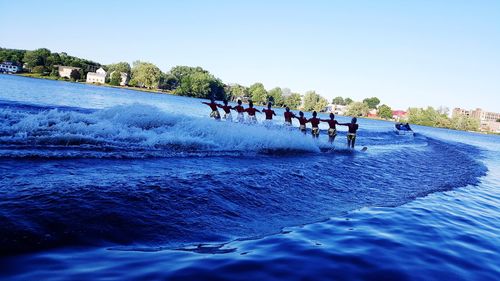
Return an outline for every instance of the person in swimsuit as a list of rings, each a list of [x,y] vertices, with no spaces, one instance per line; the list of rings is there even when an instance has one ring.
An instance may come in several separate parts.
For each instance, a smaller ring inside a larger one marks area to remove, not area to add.
[[[327,122],[329,125],[328,133],[329,137],[329,142],[332,143],[333,143],[335,139],[337,134],[336,125],[338,125],[339,124],[337,120],[335,120],[335,115],[332,113],[330,113],[330,119],[321,119],[322,122]]]
[[[240,100],[237,101],[238,105],[233,107],[233,110],[236,110],[238,115],[237,116],[237,120],[239,123],[243,123],[244,121],[244,114],[245,110],[243,106],[242,105],[242,101]]]
[[[355,144],[357,129],[358,131],[359,126],[357,123],[356,125],[357,119],[356,117],[353,117],[351,123],[340,123],[337,125],[341,125],[348,126],[347,143],[348,147],[354,148]]]
[[[313,138],[318,138],[319,136],[319,124],[321,120],[322,119],[317,118],[317,112],[315,111],[313,111],[312,115],[314,116],[307,121],[310,122],[312,127],[312,134]]]
[[[299,130],[305,134],[306,134],[306,124],[308,121],[308,119],[304,117],[304,114],[301,110],[299,113],[299,117],[294,116],[296,117],[295,118],[299,120]]]
[[[296,118],[296,117],[292,111],[291,113],[289,107],[286,107],[286,111],[284,113],[285,125],[290,126],[292,126],[292,118]]]
[[[202,102],[202,103],[207,105],[211,108],[212,112],[210,113],[210,117],[212,117],[216,120],[220,120],[220,116],[219,112],[217,108],[220,105],[216,103],[214,97],[212,97],[210,98],[211,102],[210,103],[206,102]]]
[[[410,127],[409,123],[404,124],[406,125],[402,125],[407,129],[405,130],[412,131],[411,127]]]
[[[259,110],[254,108],[253,106],[253,102],[251,100],[249,103],[249,108],[245,109],[245,113],[246,111],[248,115],[248,122],[251,123],[256,123],[257,121],[255,114],[257,112],[262,113]]]
[[[228,101],[226,100],[223,101],[224,105],[217,104],[219,105],[216,105],[224,111],[223,119],[225,119],[230,122],[232,122],[232,118],[231,111],[233,108],[233,107],[228,105]]]
[[[272,104],[270,103],[268,103],[268,105],[267,109],[263,109],[262,111],[265,115],[266,117],[266,119],[265,119],[268,124],[271,124],[273,117],[273,115],[276,116],[276,113],[271,108]]]

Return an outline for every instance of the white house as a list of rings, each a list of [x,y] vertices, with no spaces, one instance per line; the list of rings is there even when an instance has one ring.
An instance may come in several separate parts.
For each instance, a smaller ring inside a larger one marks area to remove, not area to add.
[[[344,115],[347,110],[347,106],[335,104],[329,104],[324,108],[325,112],[328,112],[333,113],[339,115]]]
[[[58,66],[58,68],[59,76],[62,77],[71,78],[71,73],[73,70],[77,70],[78,71],[82,68],[67,66]]]
[[[121,76],[120,85],[123,86],[127,85],[129,81],[129,77],[127,73],[123,72],[121,72],[120,75]],[[115,72],[114,70],[113,72],[111,72],[109,76],[110,78],[111,80],[111,78]]]
[[[13,62],[6,61],[0,64],[0,72],[12,73],[16,73],[22,70],[21,69],[21,68]]]
[[[95,72],[88,72],[87,75],[86,82],[89,83],[98,83],[105,84],[106,72],[103,68],[100,68]]]

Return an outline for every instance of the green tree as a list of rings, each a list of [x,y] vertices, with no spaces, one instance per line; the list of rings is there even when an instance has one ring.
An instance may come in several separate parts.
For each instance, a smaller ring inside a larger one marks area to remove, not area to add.
[[[379,117],[386,119],[391,119],[393,115],[392,114],[392,108],[387,105],[384,104],[378,107],[378,113]]]
[[[116,71],[126,73],[130,76],[130,73],[132,69],[130,68],[130,64],[127,62],[117,62],[119,63],[115,63],[107,65],[107,72],[111,74],[111,72]]]
[[[82,78],[81,72],[76,69],[73,69],[70,74],[71,79],[75,80],[73,81],[77,81]]]
[[[194,74],[195,73],[200,73],[211,74],[207,71],[200,67],[180,66],[175,66],[170,70],[170,74],[171,74],[180,81],[183,77]]]
[[[26,52],[25,50],[8,49],[4,48],[0,48],[0,62],[9,61],[14,62],[20,64],[22,64],[24,56]]]
[[[268,101],[273,103],[272,104],[275,106],[283,106],[284,104],[284,99],[283,97],[281,88],[277,87],[272,89],[268,92]]]
[[[249,94],[252,100],[255,104],[258,104],[262,105],[266,103],[267,99],[267,92],[264,87],[262,83],[255,83],[249,87]]]
[[[450,121],[450,128],[457,130],[474,131],[478,131],[480,126],[480,121],[469,116],[454,116]]]
[[[351,98],[348,97],[344,99],[344,104],[342,105],[349,105],[354,102]]]
[[[58,68],[56,67],[52,67],[52,69],[50,73],[50,76],[55,77],[59,77],[59,75]]]
[[[407,113],[408,122],[415,124],[427,126],[439,127],[450,128],[451,122],[447,115],[439,113],[437,110],[432,107],[427,107],[426,109],[418,108],[410,108]]]
[[[48,60],[48,59],[51,54],[50,50],[49,50],[45,48],[41,48],[33,51],[27,51],[25,55],[24,59],[29,61],[27,63],[29,67],[42,66],[50,66]]]
[[[217,79],[207,72],[196,72],[191,74],[183,76],[180,81],[180,85],[175,89],[175,94],[185,96],[190,96],[200,98],[206,98],[213,97],[220,100],[225,98],[225,92],[223,83],[218,79]]]
[[[300,94],[296,93],[292,93],[291,95],[286,97],[285,100],[285,105],[292,109],[298,109],[300,106],[302,102],[302,98]]]
[[[249,96],[249,92],[248,88],[238,84],[231,84],[233,85],[229,85],[228,92],[228,98],[231,98],[231,100],[235,101],[240,98],[248,98]]]
[[[117,71],[113,71],[110,77],[110,82],[108,83],[115,86],[119,86],[121,82],[121,72]]]
[[[346,114],[350,116],[360,117],[361,116],[367,116],[368,113],[370,109],[366,103],[362,102],[352,102],[350,105],[349,103]]]
[[[171,89],[175,89],[174,93],[178,95],[189,96],[201,98],[206,98],[213,97],[220,100],[226,98],[225,86],[222,81],[207,71],[200,67],[176,66],[171,69],[170,72],[166,75],[165,86]]]
[[[161,70],[155,65],[151,63],[147,62],[135,61],[131,70],[131,81],[133,81],[133,84],[140,86],[145,87],[149,89],[158,87],[161,74]]]
[[[332,104],[340,105],[344,105],[345,103],[343,98],[339,96],[337,97],[336,97],[332,100]]]
[[[159,83],[159,88],[165,90],[170,90],[170,91],[174,90],[178,87],[180,82],[175,76],[170,73],[162,73]]]
[[[376,109],[379,104],[380,104],[380,100],[376,97],[372,97],[370,98],[365,98],[363,101],[363,103],[366,103],[370,109]]]
[[[52,67],[56,65],[60,65],[62,62],[62,61],[59,54],[57,53],[51,53],[47,58],[45,63],[46,67]]]
[[[323,111],[325,107],[326,107],[328,103],[326,99],[321,96],[314,91],[309,91],[304,95],[304,99],[303,110],[306,111]]]
[[[44,66],[40,65],[36,66],[32,68],[32,72],[35,73],[42,74],[46,72],[46,68]]]

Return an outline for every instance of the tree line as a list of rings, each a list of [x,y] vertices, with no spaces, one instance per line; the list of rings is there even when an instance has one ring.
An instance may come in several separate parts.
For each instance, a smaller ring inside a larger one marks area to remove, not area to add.
[[[326,99],[314,91],[308,91],[303,95],[292,91],[288,88],[277,87],[267,90],[262,83],[256,82],[248,87],[238,84],[226,84],[202,67],[174,66],[167,72],[163,72],[153,63],[141,61],[133,61],[132,66],[126,62],[122,62],[106,65],[69,55],[63,52],[57,53],[45,48],[33,50],[21,50],[0,48],[0,62],[11,61],[25,67],[29,72],[58,79],[59,74],[57,69],[59,65],[78,67],[81,71],[71,72],[71,78],[76,81],[85,79],[87,73],[101,67],[107,71],[108,75],[106,82],[112,85],[120,86],[121,78],[121,73],[125,73],[130,77],[129,86],[156,89],[178,95],[200,98],[207,98],[214,97],[219,100],[226,99],[234,101],[238,99],[251,100],[257,105],[264,105],[270,102],[275,106],[282,107],[287,106],[293,109],[300,109],[306,111],[323,111],[328,104]],[[409,108],[408,113],[408,122],[421,125],[456,129],[461,130],[476,130],[480,127],[478,121],[467,116],[449,118],[447,112],[429,107],[425,109],[419,108]],[[385,119],[392,119],[392,108],[385,104],[379,105],[381,100],[376,97],[365,98],[361,101],[354,101],[348,97],[344,98],[339,96],[332,99],[332,104],[346,107],[345,114],[351,116],[366,117],[372,109],[376,109],[378,117]]]
[[[449,109],[443,107],[436,109],[432,107],[428,107],[426,108],[409,108],[407,118],[407,122],[414,124],[426,126],[446,128],[458,130],[473,131],[478,131],[480,127],[480,122],[478,120],[466,115],[449,117]]]
[[[107,72],[106,83],[117,86],[121,83],[121,73],[126,73],[130,79],[128,85],[132,87],[141,87],[149,89],[156,89],[178,95],[200,98],[207,98],[214,97],[219,100],[226,99],[234,101],[238,99],[251,100],[257,105],[264,105],[271,102],[274,106],[282,107],[287,106],[293,109],[301,109],[307,111],[323,111],[328,104],[326,99],[314,91],[308,91],[302,95],[292,91],[288,88],[277,87],[267,90],[262,83],[256,82],[248,87],[238,84],[226,84],[209,72],[201,67],[180,66],[174,66],[167,72],[163,72],[153,63],[141,61],[134,61],[131,65],[125,61],[107,65],[102,65],[96,62],[67,55],[66,53],[56,53],[44,48],[33,50],[17,50],[0,48],[0,61],[12,61],[24,66],[29,72],[43,76],[47,76],[57,79],[59,75],[57,66],[61,65],[82,68],[71,73],[71,79],[77,81],[84,80],[88,72],[93,71],[102,66]],[[370,109],[376,107],[380,101],[376,98],[369,98],[360,103],[356,103],[350,98],[337,97],[332,100],[332,104],[348,105],[351,114],[355,116],[365,116]]]
[[[304,94],[294,93],[290,89],[277,87],[267,91],[262,83],[257,82],[248,87],[237,84],[226,84],[209,72],[201,67],[180,66],[174,66],[167,72],[163,72],[153,63],[141,61],[134,61],[131,65],[125,61],[107,65],[102,65],[96,62],[67,55],[66,53],[54,53],[45,48],[36,49],[31,51],[0,48],[0,61],[11,61],[25,67],[27,71],[40,76],[46,76],[57,80],[59,75],[57,66],[61,65],[81,68],[81,70],[72,72],[71,79],[75,81],[84,80],[88,72],[94,71],[101,66],[107,71],[106,83],[118,86],[121,81],[121,73],[126,73],[130,79],[128,85],[134,87],[141,87],[149,89],[156,89],[178,95],[200,98],[207,98],[214,97],[219,100],[226,99],[233,101],[237,99],[252,100],[255,104],[262,105],[270,102],[275,106],[288,106],[292,109],[300,108],[307,111],[315,110],[320,111],[328,104],[327,100],[314,91],[309,91]]]

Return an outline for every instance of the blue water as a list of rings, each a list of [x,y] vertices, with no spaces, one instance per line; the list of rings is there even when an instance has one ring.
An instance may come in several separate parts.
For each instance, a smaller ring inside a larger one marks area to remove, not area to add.
[[[272,126],[254,126],[209,120],[209,108],[196,99],[61,82],[0,75],[0,280],[289,280],[498,280],[500,276],[500,137],[415,126],[416,136],[399,136],[393,133],[393,123],[361,119],[357,145],[369,147],[367,152],[349,151],[345,146],[346,132],[343,126],[334,145],[328,144],[324,126],[319,141],[283,126],[282,110]],[[339,117],[345,123],[349,118]]]

